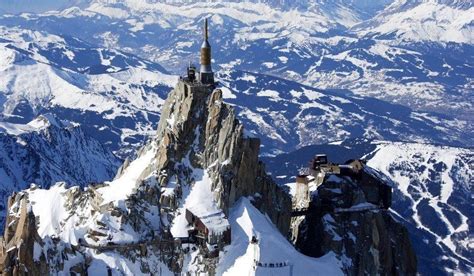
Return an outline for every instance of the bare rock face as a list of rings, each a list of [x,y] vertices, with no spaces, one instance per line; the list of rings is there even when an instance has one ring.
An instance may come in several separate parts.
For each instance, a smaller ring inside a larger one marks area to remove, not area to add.
[[[203,86],[191,86],[184,82],[180,82],[177,86],[169,95],[164,107],[158,129],[157,140],[161,142],[156,155],[156,169],[160,172],[159,183],[166,188],[171,178],[182,180],[184,176],[190,176],[189,167],[183,166],[182,159],[189,161],[193,168],[206,168],[209,172],[216,202],[226,214],[230,208],[241,196],[253,196],[254,204],[267,214],[279,228],[285,236],[289,229],[291,200],[287,193],[272,181],[265,171],[264,165],[258,158],[260,143],[259,139],[246,137],[243,126],[236,118],[235,110],[223,102],[221,90]]]
[[[0,238],[0,269],[3,275],[46,275],[49,270],[43,254],[36,256],[34,251],[35,245],[41,246],[43,242],[37,233],[35,217],[31,210],[27,206],[27,199],[22,197],[13,195],[8,201],[8,209],[10,212],[6,220],[7,226],[6,226],[3,238]]]
[[[308,211],[302,220],[298,220],[296,243],[296,247],[304,254],[315,257],[319,257],[331,252],[335,252],[343,263],[345,272],[349,275],[415,275],[417,270],[417,260],[406,228],[396,220],[387,208],[390,206],[391,195],[386,192],[390,184],[377,177],[376,172],[368,168],[355,175],[326,174],[323,181],[311,194]]]

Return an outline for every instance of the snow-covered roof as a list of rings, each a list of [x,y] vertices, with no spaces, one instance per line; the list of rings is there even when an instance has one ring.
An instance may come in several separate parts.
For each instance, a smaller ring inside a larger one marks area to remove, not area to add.
[[[202,223],[206,226],[210,233],[222,233],[231,227],[224,213],[220,210],[219,210],[215,212],[202,212],[203,210],[204,209],[191,207],[187,209],[200,219]]]
[[[201,180],[196,183],[193,189],[194,193],[190,193],[190,200],[186,205],[186,209],[190,211],[193,215],[199,218],[209,231],[211,233],[221,233],[231,227],[225,215],[221,209],[214,202],[212,193],[211,188],[211,181],[207,172],[205,171]]]
[[[214,199],[214,195],[212,189],[212,182],[207,171],[208,170],[195,169],[194,174],[197,180],[187,195],[185,193],[185,201],[180,214],[173,221],[171,231],[174,237],[183,237],[187,236],[187,227],[188,223],[186,220],[184,210],[189,210],[194,216],[198,217],[211,233],[221,233],[230,227],[229,223],[223,212],[216,203]]]

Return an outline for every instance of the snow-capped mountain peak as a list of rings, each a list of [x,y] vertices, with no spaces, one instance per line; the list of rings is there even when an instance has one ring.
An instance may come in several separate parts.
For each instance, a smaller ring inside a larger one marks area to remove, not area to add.
[[[474,44],[474,28],[472,20],[472,16],[474,13],[474,6],[472,1],[457,1],[427,0],[419,1],[401,0],[395,2],[375,17],[367,22],[355,27],[355,30],[361,35],[372,35],[385,36],[395,34],[397,38],[410,41],[418,41],[423,40],[430,41],[466,43],[470,44]]]
[[[117,272],[127,274],[217,273],[228,275],[244,272],[260,274],[309,274],[317,270],[333,275],[342,275],[344,270],[396,271],[409,272],[416,270],[416,261],[405,228],[392,219],[384,206],[368,216],[357,216],[352,220],[333,212],[324,215],[324,220],[329,223],[324,232],[329,245],[323,252],[315,251],[305,257],[281,235],[299,230],[298,237],[311,239],[312,232],[292,228],[293,204],[286,188],[278,185],[267,175],[264,164],[259,161],[260,139],[246,136],[242,123],[237,120],[235,109],[223,101],[224,92],[213,83],[196,82],[189,76],[179,80],[165,102],[156,135],[138,152],[135,160],[123,164],[114,180],[84,188],[76,187],[67,188],[64,183],[59,183],[47,190],[34,186],[9,198],[5,235],[0,244],[6,257],[0,264],[7,269],[58,274],[73,272],[97,274]],[[371,249],[365,249],[367,263],[352,265],[352,259],[359,259],[359,251],[331,249],[343,240],[336,230],[349,223],[353,223],[356,227],[369,225],[369,232],[374,231],[390,240],[398,256],[406,254],[407,260],[384,259],[370,253],[374,250],[386,251],[376,237],[366,244],[365,233],[351,239],[363,242]],[[390,193],[390,184],[377,177],[374,181],[378,188]],[[349,205],[353,197],[366,203],[364,192],[358,187],[359,196],[347,196]],[[27,255],[17,254],[20,235]],[[312,227],[310,218],[327,210],[322,208],[320,212],[308,213],[308,227]],[[372,222],[372,217],[388,221],[381,226]],[[349,185],[356,185],[355,180],[347,180]],[[335,206],[346,205],[339,200]],[[399,247],[397,241],[404,242]]]

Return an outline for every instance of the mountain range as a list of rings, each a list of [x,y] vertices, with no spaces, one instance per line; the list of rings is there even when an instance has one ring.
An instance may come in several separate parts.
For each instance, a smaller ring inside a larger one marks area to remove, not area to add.
[[[131,0],[101,1],[59,1],[29,10],[20,2],[0,8],[0,130],[5,146],[2,150],[2,170],[11,172],[1,178],[3,198],[34,183],[46,188],[57,180],[80,185],[112,179],[121,159],[133,158],[137,149],[154,135],[165,98],[189,62],[197,61],[203,16],[210,18],[214,62],[224,100],[235,107],[249,134],[262,139],[262,154],[276,180],[282,184],[293,181],[291,176],[318,151],[335,150],[338,160],[365,156],[369,164],[391,176],[398,184],[394,197],[394,214],[408,227],[418,255],[422,274],[472,271],[472,202],[474,128],[473,98],[474,62],[473,5],[471,1],[456,0],[338,1],[238,1],[147,1]],[[54,151],[48,150],[47,137],[57,140],[60,148],[78,149],[54,161]],[[38,177],[33,169],[39,166],[43,175]],[[363,137],[365,142],[351,144],[353,140]],[[49,122],[38,130],[36,122]],[[21,157],[34,160],[26,162]]]

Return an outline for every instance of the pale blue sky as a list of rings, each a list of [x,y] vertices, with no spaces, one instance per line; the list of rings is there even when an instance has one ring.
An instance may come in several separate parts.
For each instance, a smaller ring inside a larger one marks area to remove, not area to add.
[[[71,6],[76,3],[84,2],[86,1],[70,0],[0,0],[0,13],[5,13],[5,12],[9,13],[32,12],[40,12],[57,9],[61,9],[66,7]]]

